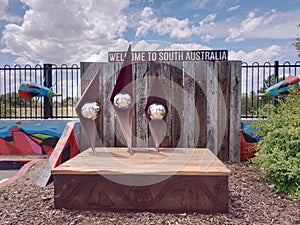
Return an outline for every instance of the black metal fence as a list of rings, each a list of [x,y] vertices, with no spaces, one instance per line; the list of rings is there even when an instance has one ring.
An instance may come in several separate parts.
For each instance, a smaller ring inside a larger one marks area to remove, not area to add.
[[[44,64],[42,65],[37,65],[33,67],[29,65],[22,67],[20,65],[16,65],[13,67],[6,65],[2,68],[0,68],[0,118],[11,119],[21,118],[30,119],[67,118],[73,118],[77,117],[74,111],[74,107],[80,95],[80,68],[76,65],[68,66],[64,64],[59,67],[53,64]],[[62,95],[51,98],[45,97],[36,97],[26,101],[21,98],[18,94],[18,91],[20,84],[28,81],[51,88],[55,93],[59,93]]]
[[[17,119],[21,118],[30,119],[67,118],[77,118],[74,107],[80,96],[80,67],[76,65],[68,66],[64,64],[59,67],[53,64],[34,65],[34,67],[27,65],[23,67],[16,65],[13,67],[6,65],[0,69],[0,119]],[[276,60],[273,65],[269,62],[262,64],[255,62],[250,65],[244,62],[242,65],[242,95],[241,103],[242,119],[257,118],[257,109],[265,104],[264,99],[258,97],[258,93],[263,91],[268,87],[290,75],[300,76],[300,60],[293,64],[289,62],[280,63]],[[62,96],[56,96],[52,98],[42,97],[41,98],[35,97],[28,101],[22,100],[18,94],[19,85],[25,81],[29,81],[52,88],[53,92],[62,94]]]
[[[257,109],[259,108],[268,101],[276,102],[275,98],[267,100],[264,98],[258,97],[258,94],[279,81],[285,79],[285,77],[292,75],[300,77],[300,61],[297,61],[294,65],[287,61],[280,65],[279,61],[275,61],[274,64],[267,62],[261,65],[259,63],[255,62],[250,65],[244,62],[242,65],[242,97],[241,102],[242,106],[241,110],[242,118],[248,119],[249,118],[258,118]]]

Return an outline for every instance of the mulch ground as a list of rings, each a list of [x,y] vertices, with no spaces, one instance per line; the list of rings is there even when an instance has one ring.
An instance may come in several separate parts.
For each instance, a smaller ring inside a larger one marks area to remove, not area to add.
[[[247,163],[240,163],[236,164],[230,163],[226,164],[232,173],[229,180],[230,200],[230,208],[228,214],[176,214],[154,213],[145,212],[139,213],[119,213],[95,211],[84,211],[60,209],[55,209],[53,203],[54,188],[53,183],[43,188],[38,187],[36,183],[43,169],[45,159],[36,164],[23,176],[16,181],[6,186],[0,188],[0,224],[65,224],[82,224],[86,225],[101,224],[300,224],[300,202],[295,200],[288,199],[286,195],[271,191],[269,183],[265,181],[260,170]]]

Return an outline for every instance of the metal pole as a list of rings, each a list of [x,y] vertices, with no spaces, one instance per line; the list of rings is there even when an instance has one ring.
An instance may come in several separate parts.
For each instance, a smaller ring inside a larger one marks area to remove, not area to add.
[[[279,61],[275,61],[274,64],[274,80],[275,84],[278,83],[279,75]]]
[[[44,64],[44,86],[50,88],[52,87],[52,64]],[[52,99],[51,99],[48,97],[44,97],[44,119],[52,118],[53,117],[52,108]]]
[[[274,64],[274,82],[275,84],[278,83],[279,79],[279,61],[275,61]],[[278,98],[276,97],[274,97],[273,103],[275,106],[278,105]]]

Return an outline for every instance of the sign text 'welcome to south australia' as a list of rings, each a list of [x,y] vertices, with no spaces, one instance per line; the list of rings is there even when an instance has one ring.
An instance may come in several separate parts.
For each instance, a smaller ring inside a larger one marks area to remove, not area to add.
[[[135,62],[166,61],[228,61],[228,50],[188,50],[186,51],[140,51],[132,52],[132,61]],[[108,52],[108,62],[123,62],[126,55],[126,52]]]

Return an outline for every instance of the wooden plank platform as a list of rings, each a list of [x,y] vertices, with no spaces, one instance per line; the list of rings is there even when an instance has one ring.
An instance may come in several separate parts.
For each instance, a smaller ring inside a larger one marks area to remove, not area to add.
[[[95,155],[91,149],[87,149],[78,155],[57,167],[51,171],[54,179],[54,192],[55,190],[54,203],[56,208],[83,209],[97,209],[115,211],[125,210],[134,211],[184,212],[228,212],[228,179],[230,172],[227,168],[209,149],[201,148],[164,148],[158,153],[153,148],[142,148],[134,149],[134,155],[130,155],[125,148],[96,148],[97,154]]]

